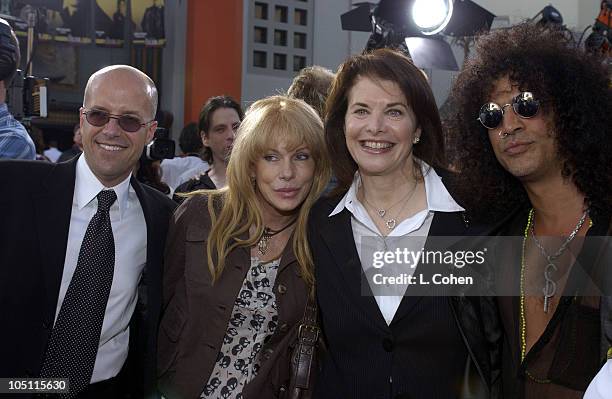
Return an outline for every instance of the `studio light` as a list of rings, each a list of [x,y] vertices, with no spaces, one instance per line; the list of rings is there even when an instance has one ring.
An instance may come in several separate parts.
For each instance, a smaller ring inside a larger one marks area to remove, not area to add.
[[[550,24],[555,25],[559,25],[559,26],[563,25],[563,18],[560,12],[556,8],[551,5],[548,5],[539,12],[530,20],[535,21],[538,16],[541,16],[541,18],[538,22],[538,24],[546,25]]]
[[[424,35],[433,35],[442,31],[448,24],[452,16],[453,10],[453,0],[415,0],[412,6],[412,11],[411,16],[415,24]]]
[[[542,20],[544,23],[563,24],[563,18],[561,14],[557,9],[550,5],[545,7],[542,11]]]
[[[422,68],[457,70],[458,66],[450,46],[443,36],[453,36],[457,37],[472,36],[480,32],[489,30],[495,15],[470,0],[380,0],[377,4],[368,2],[356,4],[356,8],[341,15],[342,28],[346,30],[369,31],[371,35],[366,46],[366,50],[387,47],[399,49],[410,55],[416,65]]]

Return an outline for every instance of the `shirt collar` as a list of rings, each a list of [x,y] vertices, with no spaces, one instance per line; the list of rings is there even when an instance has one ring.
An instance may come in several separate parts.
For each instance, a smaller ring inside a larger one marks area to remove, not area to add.
[[[91,170],[85,158],[84,152],[78,159],[76,168],[75,191],[76,204],[79,210],[83,209],[86,206],[97,196],[99,192],[105,189],[113,189],[117,195],[117,199],[116,203],[119,207],[119,219],[123,217],[124,213],[128,207],[128,195],[134,191],[130,184],[131,172],[123,181],[117,185],[109,188],[105,187],[98,179]]]
[[[329,215],[329,217],[334,216],[339,213],[345,208],[349,211],[354,214],[355,210],[355,204],[357,200],[357,190],[361,182],[360,174],[357,170],[355,173],[353,182],[349,188],[348,192],[344,195],[335,208]]]
[[[441,178],[432,167],[421,160],[421,169],[424,176],[427,202],[429,211],[448,212],[460,212],[465,210],[455,201],[443,183]]]
[[[444,185],[440,176],[436,173],[434,169],[425,162],[419,160],[424,180],[426,194],[427,206],[427,211],[451,212],[465,211],[452,197]],[[355,203],[357,200],[357,190],[361,182],[360,174],[356,170],[354,179],[348,191],[329,215],[329,217],[333,216],[339,213],[345,208],[349,211],[354,214],[355,210]]]

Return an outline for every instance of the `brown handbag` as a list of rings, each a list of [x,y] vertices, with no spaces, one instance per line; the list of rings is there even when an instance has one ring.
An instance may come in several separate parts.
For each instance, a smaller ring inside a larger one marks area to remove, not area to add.
[[[291,374],[286,399],[304,399],[312,397],[313,386],[311,376],[315,359],[320,332],[317,320],[317,310],[313,295],[309,295],[306,305],[303,318],[299,326],[297,338],[297,344],[291,356]]]

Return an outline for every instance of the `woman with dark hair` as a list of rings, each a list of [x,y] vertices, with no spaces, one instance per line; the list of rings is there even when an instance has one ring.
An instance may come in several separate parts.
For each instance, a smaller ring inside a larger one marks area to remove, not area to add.
[[[461,208],[446,189],[445,183],[450,176],[445,169],[441,124],[433,94],[422,72],[403,54],[385,48],[350,58],[340,66],[327,103],[325,133],[338,185],[331,198],[321,200],[313,209],[309,223],[309,238],[316,267],[316,289],[323,331],[328,351],[317,383],[316,398],[457,398],[468,392],[486,397],[489,393],[490,368],[479,317],[480,302],[475,298],[439,296],[427,293],[426,282],[419,288],[408,283],[381,285],[378,271],[395,273],[385,277],[406,276],[410,280],[420,275],[426,276],[433,266],[420,264],[373,266],[371,255],[383,253],[386,257],[405,250],[414,253],[435,248],[434,236],[460,236],[468,232]]]
[[[164,312],[159,333],[158,365],[161,391],[166,398],[246,398],[269,399],[283,397],[289,393],[292,348],[296,346],[298,333],[313,283],[313,263],[306,239],[306,225],[310,209],[326,185],[330,174],[330,165],[323,135],[323,125],[315,110],[302,101],[282,96],[274,96],[254,102],[240,128],[227,169],[227,186],[220,190],[195,192],[178,208],[170,225],[164,268],[163,295]]]

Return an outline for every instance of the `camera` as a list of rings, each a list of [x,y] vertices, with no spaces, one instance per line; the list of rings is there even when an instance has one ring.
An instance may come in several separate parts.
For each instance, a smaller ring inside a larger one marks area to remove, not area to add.
[[[21,70],[17,70],[14,78],[7,91],[7,106],[12,115],[19,120],[26,118],[39,117],[47,117],[48,111],[47,106],[48,102],[47,89],[48,78],[38,78],[31,76],[24,77]]]
[[[0,80],[4,81],[4,86],[7,90],[7,97],[6,102],[10,113],[17,119],[24,119],[35,117],[47,117],[47,85],[48,79],[42,79],[31,76],[24,77],[23,72],[18,69],[20,62],[20,54],[19,43],[15,34],[9,23],[4,19],[0,17]]]
[[[145,147],[145,154],[147,159],[152,161],[157,160],[170,159],[174,158],[175,150],[175,144],[174,140],[169,138],[169,132],[167,128],[158,127],[155,132],[153,141]]]

